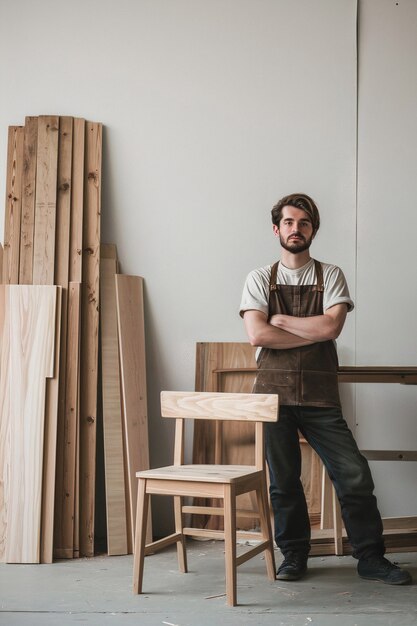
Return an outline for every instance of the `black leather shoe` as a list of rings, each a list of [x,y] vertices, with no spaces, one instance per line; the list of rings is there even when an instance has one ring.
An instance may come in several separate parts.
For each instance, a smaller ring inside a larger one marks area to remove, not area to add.
[[[403,585],[410,584],[412,580],[410,573],[395,565],[385,558],[381,556],[374,556],[367,559],[360,559],[357,568],[359,576],[364,579],[380,581],[387,584],[396,585]]]
[[[284,560],[278,569],[276,578],[279,580],[295,581],[301,579],[307,571],[307,562],[308,556],[302,553],[296,552],[289,552],[284,555]]]

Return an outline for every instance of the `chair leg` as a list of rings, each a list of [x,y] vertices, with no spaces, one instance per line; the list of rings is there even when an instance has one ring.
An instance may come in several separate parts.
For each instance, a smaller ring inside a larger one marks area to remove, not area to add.
[[[236,498],[234,486],[229,484],[224,484],[224,527],[225,549],[225,567],[226,589],[226,601],[229,606],[236,606],[237,600],[237,575],[236,552]]]
[[[188,573],[187,560],[186,547],[185,538],[183,532],[182,507],[182,496],[174,496],[174,507],[175,525],[175,529],[177,533],[181,533],[181,537],[177,541],[177,550],[178,564],[179,568],[182,573]]]
[[[276,580],[276,570],[271,522],[269,504],[266,488],[266,484],[264,481],[261,486],[256,490],[256,494],[259,514],[261,532],[263,540],[268,540],[269,544],[267,549],[264,552],[268,578],[271,580]]]
[[[143,572],[144,565],[145,549],[147,526],[149,502],[149,494],[146,493],[146,479],[138,479],[138,490],[135,535],[134,556],[133,575],[133,593],[138,594],[142,592]]]

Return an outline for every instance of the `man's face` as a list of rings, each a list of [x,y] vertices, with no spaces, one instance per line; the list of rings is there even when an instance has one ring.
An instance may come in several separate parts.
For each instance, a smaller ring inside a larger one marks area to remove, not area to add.
[[[295,254],[301,253],[309,248],[314,237],[312,223],[310,218],[306,212],[300,209],[290,206],[285,206],[282,210],[282,217],[279,226],[273,225],[274,234],[279,237],[281,245],[284,249]]]

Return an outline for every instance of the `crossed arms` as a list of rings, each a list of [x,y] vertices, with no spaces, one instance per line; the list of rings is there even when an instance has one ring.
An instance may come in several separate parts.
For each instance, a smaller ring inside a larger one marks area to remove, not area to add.
[[[247,310],[244,314],[244,324],[251,345],[276,349],[289,349],[304,346],[323,341],[337,339],[342,329],[347,315],[347,304],[341,303],[327,309],[324,314],[310,317],[299,317],[277,314],[268,319],[265,313],[257,310]]]

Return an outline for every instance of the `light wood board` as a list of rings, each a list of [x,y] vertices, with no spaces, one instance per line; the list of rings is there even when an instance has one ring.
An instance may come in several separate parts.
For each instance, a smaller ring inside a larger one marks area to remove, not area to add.
[[[130,543],[134,546],[134,534],[137,499],[137,485],[136,472],[149,468],[148,410],[147,403],[145,339],[143,288],[143,278],[138,276],[116,275],[116,289],[118,328],[124,427],[125,447],[127,466],[127,483],[130,518],[131,538]],[[151,514],[149,514],[147,530],[147,543],[152,540]]]
[[[60,543],[58,534],[63,530],[64,520],[61,516],[64,508],[64,502],[68,497],[63,486],[65,469],[67,464],[65,441],[65,423],[66,413],[65,409],[66,381],[67,324],[68,294],[69,259],[71,208],[72,170],[73,117],[59,117],[59,135],[58,158],[56,228],[55,271],[55,284],[62,286],[61,325],[58,402],[58,415],[56,467],[54,532],[55,552]]]
[[[38,121],[38,137],[36,183],[35,208],[34,250],[33,269],[33,284],[54,284],[56,207],[57,199],[57,180],[59,125],[59,118],[55,116],[39,116]]]
[[[56,299],[54,355],[53,375],[47,378],[46,383],[44,438],[42,493],[40,563],[53,563],[53,540],[54,518],[55,490],[57,447],[58,410],[60,355],[60,345],[62,310],[62,288],[58,285]]]
[[[23,127],[17,126],[10,126],[8,132],[8,143],[6,185],[5,223],[4,236],[3,284],[17,284],[19,280],[20,229],[21,225],[22,185],[23,157],[24,133]]]
[[[71,206],[70,240],[69,259],[69,281],[81,283],[82,279],[83,214],[84,196],[84,172],[85,150],[85,119],[74,118],[73,125],[72,160],[72,183]]]
[[[116,555],[127,554],[126,499],[124,477],[122,419],[120,389],[119,360],[117,329],[116,294],[115,278],[117,262],[116,247],[109,250],[109,246],[101,246],[100,285],[101,300],[100,311],[102,382],[104,449],[107,528],[107,547],[109,555]]]
[[[97,123],[87,122],[85,139],[86,143],[86,153],[84,188],[83,250],[82,271],[83,276],[81,322],[82,326],[81,345],[80,428],[80,523],[79,527],[80,552],[81,556],[94,556],[95,486],[97,397],[98,369],[99,298],[100,234],[102,142],[102,126]]]
[[[24,134],[23,170],[22,181],[22,213],[21,226],[20,249],[19,278],[19,284],[32,284],[33,278],[33,250],[34,238],[35,204],[36,176],[38,117],[26,117],[25,121]]]
[[[7,510],[8,504],[7,495],[9,492],[10,474],[9,470],[10,466],[10,387],[9,383],[10,349],[10,345],[9,320],[6,316],[6,287],[0,284],[0,562],[4,562],[6,550],[7,530]]]
[[[55,506],[54,548],[54,557],[59,558],[74,558],[74,525],[76,500],[77,450],[79,406],[79,362],[80,340],[80,297],[81,285],[77,283],[70,283],[68,290],[68,313],[66,367],[65,419],[63,424],[62,477],[60,485],[62,496],[57,495]]]
[[[45,407],[45,378],[53,376],[57,288],[53,286],[16,286],[7,287],[5,307],[5,332],[9,334],[10,348],[7,371],[3,374],[8,378],[7,385],[10,391],[7,414],[2,413],[2,428],[7,428],[8,436],[6,445],[9,449],[5,456],[9,459],[3,467],[3,476],[8,476],[4,495],[7,511],[6,524],[5,561],[17,563],[37,563],[40,559],[40,536],[44,425]]]

